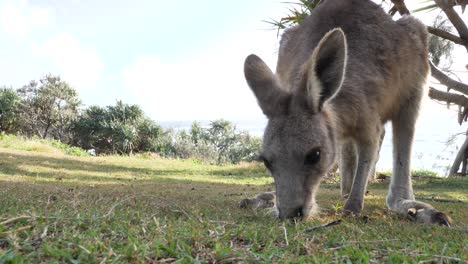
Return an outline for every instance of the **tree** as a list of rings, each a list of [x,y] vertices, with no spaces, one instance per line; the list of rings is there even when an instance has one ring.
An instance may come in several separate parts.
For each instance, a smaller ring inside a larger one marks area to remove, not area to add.
[[[460,123],[468,120],[468,85],[459,81],[452,79],[444,70],[440,70],[436,65],[439,65],[442,57],[450,59],[450,54],[455,44],[463,46],[468,52],[468,27],[455,8],[460,7],[463,14],[468,3],[468,0],[429,0],[427,6],[415,11],[436,9],[442,12],[446,18],[438,16],[434,21],[433,25],[426,27],[431,34],[429,45],[429,49],[431,61],[430,62],[432,73],[432,77],[439,81],[439,83],[447,88],[447,92],[441,91],[431,86],[428,96],[432,99],[445,102],[449,105],[454,104],[459,105],[459,113],[458,122]],[[280,30],[290,27],[301,22],[322,0],[300,0],[297,6],[291,9],[289,15],[278,20],[273,20],[269,22]],[[450,170],[450,175],[454,175],[458,170],[463,161],[468,162],[468,136]],[[401,15],[410,14],[410,10],[406,7],[405,0],[391,0],[392,6],[388,11],[393,17],[398,11]],[[452,27],[456,29],[456,33],[451,32]],[[450,90],[458,91],[458,93],[451,93]],[[387,1],[381,0],[382,3]]]
[[[167,132],[163,134],[159,152],[167,156],[186,159],[193,158],[203,162],[208,162],[220,164],[229,163],[238,163],[242,161],[250,162],[258,159],[259,154],[261,147],[261,139],[251,135],[246,131],[239,132],[233,123],[222,119],[211,121],[209,127],[202,127],[199,122],[193,122],[189,131],[183,130],[173,135],[170,139],[166,136]]]
[[[72,144],[80,147],[84,149],[95,149],[97,153],[100,149],[104,149],[108,143],[103,132],[104,131],[103,127],[107,116],[106,109],[98,106],[90,106],[82,112],[72,125],[73,139]]]
[[[218,151],[218,163],[224,163],[227,159],[227,155],[231,147],[238,141],[239,135],[235,131],[235,126],[231,122],[222,119],[216,120],[211,122],[210,127],[207,131],[209,136],[210,142],[215,146]]]
[[[4,87],[0,89],[0,132],[5,133],[14,133],[18,131],[19,125],[18,121],[19,117],[18,108],[19,108],[20,98],[16,92],[13,88],[8,88]]]
[[[156,151],[159,146],[159,139],[163,133],[163,129],[153,121],[146,117],[141,109],[138,105],[130,105],[126,104],[121,101],[117,101],[116,105],[104,108],[97,106],[92,106],[86,109],[80,116],[73,125],[74,138],[74,144],[86,149],[94,149],[96,153],[131,154],[135,152],[148,151]]]
[[[144,118],[138,125],[139,137],[137,148],[139,151],[154,152],[159,152],[162,143],[161,140],[164,134],[162,127],[158,125],[152,120],[148,118]]]
[[[77,116],[79,111],[80,102],[77,92],[59,77],[48,74],[37,82],[33,81],[19,89],[18,93],[21,99],[19,110],[20,116],[21,129],[23,133],[29,136],[36,135],[44,139],[50,137],[61,141],[68,144],[71,140],[70,130],[71,125]]]

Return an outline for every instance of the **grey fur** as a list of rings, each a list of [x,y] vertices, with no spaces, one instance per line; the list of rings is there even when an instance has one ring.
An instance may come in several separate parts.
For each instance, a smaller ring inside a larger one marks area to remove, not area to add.
[[[311,15],[301,24],[285,31],[281,39],[276,74],[258,57],[254,55],[247,57],[244,70],[247,81],[269,121],[264,136],[263,156],[273,175],[276,189],[276,205],[280,218],[311,215],[316,209],[315,196],[321,179],[329,170],[336,158],[340,156],[340,167],[342,195],[348,197],[344,208],[346,212],[360,213],[363,207],[368,176],[378,155],[379,141],[385,123],[390,120],[393,126],[394,144],[394,164],[392,180],[387,198],[387,207],[407,216],[409,212],[418,221],[426,223],[440,222],[440,214],[430,205],[415,201],[410,178],[410,156],[416,120],[429,69],[427,53],[427,34],[424,24],[409,15],[395,22],[377,5],[368,0],[325,0],[314,9]],[[316,161],[318,150],[320,158]]]

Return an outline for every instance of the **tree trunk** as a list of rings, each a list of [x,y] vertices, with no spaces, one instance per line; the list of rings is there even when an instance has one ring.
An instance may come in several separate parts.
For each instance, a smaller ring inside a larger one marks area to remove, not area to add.
[[[46,126],[44,132],[44,134],[42,136],[43,139],[46,139],[48,134],[49,129],[51,124],[50,125],[50,121],[49,121]]]
[[[452,165],[449,173],[449,177],[453,176],[457,173],[461,163],[462,163],[465,158],[465,153],[468,149],[468,136],[467,136],[464,143],[463,144],[458,153]]]

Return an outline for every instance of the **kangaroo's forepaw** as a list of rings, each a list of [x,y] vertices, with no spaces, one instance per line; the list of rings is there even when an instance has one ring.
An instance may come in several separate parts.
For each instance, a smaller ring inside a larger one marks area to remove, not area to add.
[[[443,225],[449,227],[451,227],[452,223],[452,221],[450,217],[446,214],[442,212],[438,211],[434,209],[426,208],[422,209],[410,208],[407,213],[408,218],[409,218],[414,221],[429,224],[434,224]]]
[[[348,215],[359,215],[363,209],[363,203],[362,201],[348,198],[344,206],[344,210],[343,211],[345,216]]]
[[[249,209],[261,209],[270,208],[275,206],[275,193],[273,192],[266,192],[260,194],[253,198],[249,198],[243,199],[240,201],[239,206],[240,208]]]
[[[361,214],[359,213],[358,213],[348,210],[344,209],[342,212],[343,217],[354,218],[352,217],[357,217]]]

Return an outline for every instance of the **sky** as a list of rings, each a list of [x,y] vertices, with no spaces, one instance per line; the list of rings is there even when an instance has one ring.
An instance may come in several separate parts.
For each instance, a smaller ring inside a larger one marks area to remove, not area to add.
[[[18,88],[49,73],[59,76],[77,90],[84,106],[95,105],[105,106],[114,104],[118,100],[131,104],[138,104],[149,117],[161,124],[176,121],[207,121],[223,118],[245,126],[240,128],[252,131],[260,137],[266,120],[244,79],[243,72],[244,59],[251,53],[258,54],[274,71],[276,62],[279,37],[276,30],[264,21],[284,17],[295,0],[245,0],[229,1],[201,0],[98,0],[0,0],[0,86]],[[429,100],[427,96],[423,99],[422,109],[417,125],[413,155],[413,163],[422,168],[443,171],[442,167],[450,165],[458,148],[463,142],[466,123],[461,126],[456,123],[457,107],[448,109],[445,105]],[[453,68],[462,81],[468,82],[468,75],[465,66],[468,61],[468,53],[459,46],[454,53],[455,62]],[[384,170],[391,168],[391,130],[389,126],[377,167]],[[427,24],[437,14],[433,12],[416,14]],[[449,137],[457,133],[461,134],[452,145],[445,143]],[[407,1],[412,11],[423,0]],[[462,14],[466,22],[468,15]]]
[[[205,0],[190,1],[184,0],[139,0],[135,1],[95,0],[0,0],[0,84],[17,88],[48,73],[58,74],[78,91],[85,105],[113,105],[117,99],[129,103],[139,104],[150,117],[157,121],[180,120],[210,120],[218,118],[248,120],[264,118],[245,82],[243,75],[243,62],[248,53],[260,54],[272,66],[275,62],[277,43],[277,32],[268,24],[262,21],[286,15],[288,5],[280,2],[267,0],[224,2]]]
[[[59,75],[76,89],[85,105],[110,105],[119,100],[141,106],[147,115],[156,121],[211,120],[222,118],[229,120],[265,120],[243,76],[243,61],[248,54],[255,53],[264,59],[271,68],[275,68],[278,45],[277,31],[264,20],[278,19],[286,15],[291,4],[281,0],[242,0],[226,2],[210,0],[136,0],[132,1],[114,0],[0,0],[0,86],[21,87],[33,79],[37,80],[48,73]],[[453,115],[438,105],[430,102],[426,98],[423,110],[431,116],[442,112]],[[466,52],[461,52],[457,60],[467,62]]]

